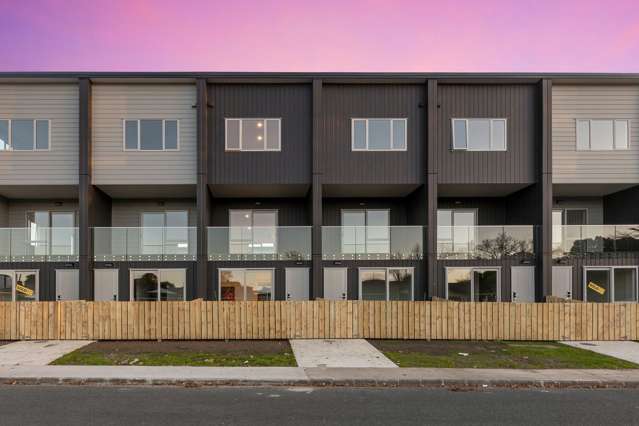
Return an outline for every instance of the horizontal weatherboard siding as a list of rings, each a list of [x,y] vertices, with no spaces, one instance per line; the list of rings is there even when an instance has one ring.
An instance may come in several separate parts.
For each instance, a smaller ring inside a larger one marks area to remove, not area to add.
[[[0,84],[0,119],[50,119],[50,145],[48,151],[0,151],[0,185],[78,185],[79,145],[79,91],[77,85],[69,84]]]
[[[553,86],[552,102],[553,118],[552,123],[553,183],[639,183],[639,86],[612,85],[608,86],[568,85],[557,85]],[[629,132],[629,148],[625,150],[599,151],[576,151],[576,119],[624,119],[630,121]]]
[[[194,108],[196,91],[195,85],[172,85],[130,84],[126,85],[96,84],[93,89],[93,184],[195,184],[196,168],[196,109]],[[179,134],[180,147],[179,151],[124,151],[123,146],[123,119],[179,119]]]

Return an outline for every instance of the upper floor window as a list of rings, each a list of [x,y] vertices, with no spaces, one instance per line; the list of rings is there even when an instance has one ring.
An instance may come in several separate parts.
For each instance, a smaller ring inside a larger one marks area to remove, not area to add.
[[[28,151],[49,150],[50,144],[50,120],[44,119],[0,119],[0,151],[7,151],[11,150],[18,151]]]
[[[124,120],[124,149],[130,151],[175,151],[179,150],[179,120],[173,120],[151,119],[131,120]]]
[[[460,118],[458,119],[452,119],[453,145],[453,150],[482,151],[506,151],[507,147],[507,120],[503,118],[490,119],[484,118],[474,118],[470,119]]]
[[[407,119],[352,119],[352,151],[405,151],[407,148],[407,138],[406,133],[407,123]]]
[[[589,150],[593,151],[616,150],[628,149],[629,143],[629,120],[603,119],[578,119],[576,122],[576,142],[577,150]]]
[[[229,118],[225,120],[225,149],[228,151],[281,151],[281,119],[264,119],[258,118],[242,119]]]

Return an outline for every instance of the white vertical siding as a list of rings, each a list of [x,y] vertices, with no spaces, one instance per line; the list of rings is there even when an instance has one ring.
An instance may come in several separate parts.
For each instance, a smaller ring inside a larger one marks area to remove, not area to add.
[[[65,200],[61,201],[57,200],[9,200],[9,227],[26,227],[26,214],[30,211],[53,211],[76,212],[76,224],[78,220],[78,202],[74,200]]]
[[[74,84],[0,84],[0,119],[50,119],[50,151],[0,151],[0,185],[78,185],[79,145],[79,93],[78,86]]]
[[[95,84],[93,90],[93,184],[196,184],[196,110],[193,106],[196,101],[196,85],[168,84]],[[179,119],[180,151],[153,152],[149,151],[133,152],[123,150],[123,119]]]
[[[552,121],[553,183],[639,183],[639,86],[620,86],[554,85],[552,97]],[[612,151],[576,151],[576,119],[598,119],[630,119],[629,149]]]
[[[189,213],[189,226],[196,226],[196,217],[197,213],[195,200],[169,200],[163,201],[163,205],[160,205],[158,200],[112,200],[112,227],[137,227],[141,226],[141,212],[154,212],[176,210],[187,210]]]

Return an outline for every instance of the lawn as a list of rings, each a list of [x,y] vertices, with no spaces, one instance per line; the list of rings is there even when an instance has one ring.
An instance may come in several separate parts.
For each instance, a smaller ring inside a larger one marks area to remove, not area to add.
[[[396,364],[401,367],[460,368],[509,368],[532,369],[626,369],[639,368],[639,365],[582,349],[574,348],[554,342],[493,341],[489,342],[467,341],[410,341],[388,340],[371,340],[370,342]]]
[[[231,366],[236,367],[275,366],[296,366],[296,362],[288,341],[125,341],[102,341],[93,343],[55,360],[51,365],[104,365],[167,366]]]

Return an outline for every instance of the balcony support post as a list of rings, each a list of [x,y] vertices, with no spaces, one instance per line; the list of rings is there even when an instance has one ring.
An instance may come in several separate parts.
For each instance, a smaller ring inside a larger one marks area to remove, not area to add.
[[[91,81],[87,78],[80,78],[79,83],[79,196],[79,242],[78,246],[79,254],[79,295],[82,300],[93,300],[92,248],[90,223],[91,207],[93,196],[91,192],[92,186],[92,127],[91,123],[92,93]]]
[[[552,294],[552,209],[553,199],[552,176],[552,79],[543,79],[540,84],[541,94],[541,122],[542,131],[538,162],[540,174],[539,179],[541,216],[540,225],[541,230],[539,243],[535,245],[537,249],[537,283],[536,288],[537,300],[543,300],[547,296]]]
[[[195,298],[211,299],[215,296],[212,283],[209,284],[210,278],[208,263],[208,227],[210,223],[210,214],[212,203],[212,198],[208,186],[208,122],[209,104],[207,79],[199,78],[196,83],[197,137],[196,195],[197,215],[197,236],[195,286]]]
[[[438,109],[437,100],[437,80],[427,80],[427,139],[426,162],[427,166],[426,175],[426,210],[427,222],[425,244],[425,255],[427,274],[426,273],[427,298],[431,298],[434,296],[444,297],[445,293],[443,285],[438,285],[437,280],[437,217],[438,195],[437,150],[437,113]]]
[[[322,187],[323,177],[323,166],[320,155],[319,155],[322,143],[321,131],[322,109],[322,89],[323,85],[322,80],[315,79],[312,83],[312,182],[310,194],[310,203],[312,230],[312,275],[310,297],[312,299],[323,297],[322,235],[323,215],[323,191]]]

